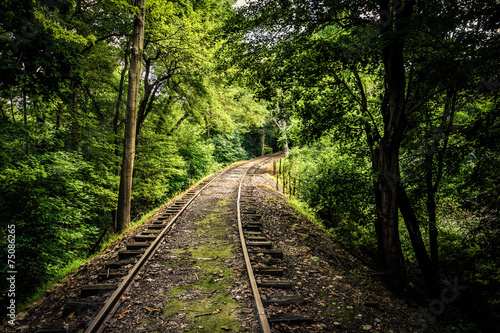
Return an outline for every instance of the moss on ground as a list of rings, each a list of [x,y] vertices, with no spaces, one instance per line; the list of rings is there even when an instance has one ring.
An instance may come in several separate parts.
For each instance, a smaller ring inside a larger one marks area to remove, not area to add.
[[[241,324],[237,321],[237,317],[239,306],[231,297],[229,293],[215,293],[207,297],[194,300],[182,300],[174,299],[165,306],[164,311],[164,316],[172,316],[182,312],[186,315],[190,322],[190,326],[188,332],[209,331],[219,331],[223,325],[231,331],[242,331]]]
[[[195,225],[197,226],[196,235],[201,236],[207,234],[219,238],[227,238],[228,234],[228,228],[220,216],[218,212],[210,214],[206,215],[206,216],[203,220],[195,222]]]
[[[234,286],[235,274],[234,270],[223,262],[223,260],[233,257],[234,244],[227,239],[228,231],[228,226],[217,214],[229,203],[225,201],[219,201],[216,208],[201,221],[195,222],[197,235],[201,236],[197,245],[171,253],[187,259],[187,260],[165,262],[169,265],[177,265],[181,267],[192,266],[196,278],[193,282],[173,288],[168,294],[169,302],[163,307],[163,316],[170,317],[182,316],[189,321],[188,332],[220,331],[222,327],[232,332],[243,331],[241,324],[237,317],[240,313],[241,307],[231,296],[228,291]],[[211,260],[196,260],[196,258],[214,258]],[[188,294],[191,297],[183,297]]]

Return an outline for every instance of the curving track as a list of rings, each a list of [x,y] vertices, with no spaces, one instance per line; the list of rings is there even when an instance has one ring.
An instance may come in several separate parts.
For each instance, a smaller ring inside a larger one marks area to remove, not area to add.
[[[168,235],[172,227],[178,220],[181,215],[206,189],[215,184],[223,176],[228,174],[231,179],[235,180],[234,175],[242,180],[241,173],[245,174],[248,169],[269,161],[274,156],[267,156],[263,158],[258,158],[248,162],[229,167],[213,175],[186,191],[182,197],[165,207],[161,213],[138,235],[134,236],[134,241],[127,244],[126,249],[118,252],[115,260],[108,262],[98,276],[99,281],[111,281],[106,283],[94,283],[81,287],[78,299],[74,299],[66,302],[63,313],[66,315],[70,314],[71,322],[79,322],[73,318],[79,315],[86,315],[88,310],[99,311],[85,329],[85,333],[102,332],[115,314],[120,304],[120,300],[129,289],[141,270],[155,253],[161,243]],[[66,322],[58,322],[42,326],[37,332],[61,332],[82,331],[81,323],[77,326],[73,327]]]
[[[47,291],[44,297],[19,314],[16,327],[5,327],[5,332],[31,333],[36,332],[104,332],[108,333],[165,332],[173,333],[194,332],[313,332],[414,331],[415,311],[399,305],[373,277],[378,274],[343,249],[321,228],[300,216],[288,204],[285,198],[274,191],[275,182],[265,177],[262,165],[276,156],[267,156],[227,168],[188,190],[156,213],[149,221],[124,237],[101,255],[80,266],[78,270]]]
[[[141,234],[134,237],[134,241],[129,243],[126,249],[117,253],[117,261],[109,262],[99,274],[99,281],[112,279],[106,284],[91,284],[81,287],[80,295],[81,299],[68,302],[66,313],[88,315],[87,309],[98,312],[85,326],[85,333],[100,332],[112,327],[111,323],[117,323],[116,317],[126,295],[131,295],[131,290],[138,275],[148,263],[163,242],[170,237],[170,233],[175,223],[182,223],[181,215],[197,200],[208,200],[202,196],[211,187],[212,196],[216,195],[218,187],[237,186],[236,212],[239,238],[255,308],[254,312],[262,332],[271,332],[273,323],[280,322],[301,322],[313,320],[309,316],[287,313],[287,305],[294,303],[300,304],[302,301],[299,297],[287,294],[280,295],[280,291],[296,288],[291,281],[281,278],[287,268],[280,261],[284,255],[280,249],[273,246],[273,242],[267,239],[259,211],[252,196],[253,187],[252,178],[259,168],[278,155],[274,154],[259,158],[224,169],[187,191],[182,197],[163,209]],[[51,326],[42,327],[39,332],[54,332],[83,331],[81,320],[79,326],[73,327],[66,323],[63,327]],[[264,305],[273,307],[272,313],[280,313],[279,317],[268,314]],[[263,264],[261,258],[271,258],[272,265]],[[266,294],[261,296],[263,290]],[[281,305],[282,309],[276,310]]]

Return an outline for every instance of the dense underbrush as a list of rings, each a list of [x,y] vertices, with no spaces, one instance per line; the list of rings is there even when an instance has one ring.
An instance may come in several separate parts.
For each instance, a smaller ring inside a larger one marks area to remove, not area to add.
[[[447,174],[439,193],[437,213],[438,219],[439,264],[439,280],[445,302],[439,299],[430,299],[427,294],[419,267],[402,216],[400,220],[400,237],[405,258],[408,281],[406,296],[420,303],[424,312],[433,320],[443,321],[452,332],[491,332],[496,330],[500,321],[500,267],[497,259],[500,254],[499,242],[500,228],[498,212],[494,207],[498,207],[498,197],[488,199],[478,192],[479,186],[484,190],[496,191],[496,183],[477,182],[477,171],[485,172],[489,178],[495,178],[493,167],[499,160],[490,156],[488,168],[482,163],[482,171],[465,159],[458,174]],[[361,151],[340,146],[324,138],[315,144],[293,149],[287,157],[277,164],[281,183],[285,178],[285,191],[307,205],[321,223],[332,232],[340,243],[359,254],[370,257],[377,263],[377,247],[374,226],[376,210],[373,188],[375,177],[370,171],[369,157]],[[414,173],[412,181],[407,174],[405,179],[419,219],[421,232],[426,245],[429,250],[429,238],[426,205]],[[448,294],[453,285],[456,293]]]

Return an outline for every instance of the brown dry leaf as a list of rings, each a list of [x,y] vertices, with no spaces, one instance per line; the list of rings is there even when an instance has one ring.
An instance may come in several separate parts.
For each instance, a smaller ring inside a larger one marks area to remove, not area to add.
[[[149,307],[144,307],[144,309],[150,312],[156,311],[156,309]]]
[[[70,319],[74,317],[75,313],[76,312],[73,312],[69,314],[67,318],[68,319]]]
[[[128,313],[132,312],[131,310],[127,310],[123,312],[124,313],[119,314],[119,319],[123,319],[126,315]]]
[[[61,318],[63,313],[61,310],[60,312],[58,312],[56,316],[57,318]]]
[[[229,327],[225,326],[221,326],[221,329],[227,331],[231,330],[230,329]]]
[[[221,312],[221,309],[215,309],[213,312],[213,314],[217,314],[217,313]]]

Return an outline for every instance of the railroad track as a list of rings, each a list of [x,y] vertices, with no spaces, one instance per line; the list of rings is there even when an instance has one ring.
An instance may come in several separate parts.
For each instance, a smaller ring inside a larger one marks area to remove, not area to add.
[[[286,292],[297,287],[290,279],[284,278],[287,271],[286,265],[282,260],[285,255],[281,249],[277,248],[266,234],[266,227],[262,221],[262,216],[253,197],[254,185],[250,183],[253,176],[261,165],[257,164],[248,169],[239,184],[237,208],[239,236],[256,308],[257,315],[262,332],[269,333],[273,331],[273,326],[282,322],[292,323],[313,322],[315,317],[303,313],[291,312],[288,306],[292,304],[300,304],[304,302],[303,297],[298,295],[294,292]],[[273,307],[270,314],[265,307]],[[250,179],[245,183],[246,178]]]
[[[125,249],[118,252],[114,260],[107,262],[97,276],[99,282],[81,286],[78,298],[67,301],[64,306],[62,313],[63,318],[71,317],[73,322],[79,322],[73,317],[87,314],[89,310],[98,311],[96,315],[85,329],[85,333],[100,332],[104,329],[106,324],[114,315],[119,305],[120,300],[130,287],[139,272],[153,255],[162,241],[167,235],[179,217],[202,192],[216,181],[223,175],[237,168],[245,168],[245,163],[227,168],[211,176],[188,190],[178,199],[167,205],[147,227],[139,234],[133,237],[132,241],[127,244]],[[57,321],[43,326],[37,331],[45,333],[82,332],[82,324],[72,327],[65,321]],[[272,157],[265,157],[265,162]]]
[[[181,197],[165,207],[149,225],[139,234],[133,237],[133,241],[128,243],[126,249],[119,251],[115,260],[109,261],[98,274],[99,282],[80,287],[80,298],[66,302],[62,316],[88,315],[88,309],[98,313],[89,323],[88,318],[84,328],[81,324],[75,327],[60,323],[47,325],[38,330],[38,332],[82,332],[85,328],[85,333],[102,332],[109,324],[116,313],[124,296],[141,270],[148,262],[184,211],[210,186],[216,186],[218,180],[224,175],[228,179],[239,184],[237,202],[237,213],[239,237],[255,304],[255,312],[262,332],[271,332],[272,324],[283,322],[291,323],[311,321],[312,317],[295,313],[287,313],[287,305],[303,303],[303,298],[286,291],[295,288],[291,280],[283,278],[288,268],[280,261],[284,256],[282,250],[273,246],[273,242],[266,237],[261,215],[253,197],[252,177],[259,168],[275,156],[267,156],[234,166],[217,173],[185,192]],[[271,315],[265,308],[271,308]],[[263,258],[272,259],[262,261]]]
[[[76,316],[86,314],[87,310],[99,310],[95,317],[85,329],[85,333],[100,332],[104,329],[106,323],[114,314],[119,304],[120,299],[129,288],[139,272],[155,252],[161,242],[166,236],[179,217],[199,195],[225,173],[237,167],[232,166],[212,175],[188,190],[178,199],[166,206],[163,210],[140,234],[133,237],[133,241],[127,244],[126,249],[118,252],[116,259],[107,263],[98,275],[98,280],[104,283],[99,283],[82,286],[80,290],[79,299],[69,300],[64,306],[61,317]],[[37,332],[45,333],[82,332],[82,326],[71,327],[60,321],[42,326]]]
[[[377,280],[368,277],[378,274],[342,248],[322,229],[296,213],[287,203],[285,198],[272,189],[275,183],[263,175],[262,165],[269,156],[237,165],[220,172],[182,194],[177,199],[161,209],[143,225],[125,236],[102,254],[79,267],[76,271],[49,289],[44,296],[17,315],[15,327],[4,326],[6,332],[100,332],[108,333],[165,332],[173,333],[237,331],[258,332],[334,332],[412,331],[415,327],[413,319],[417,309],[402,307]],[[154,243],[158,246],[155,251],[149,250]]]

